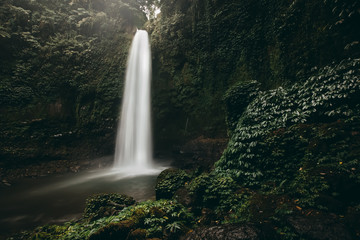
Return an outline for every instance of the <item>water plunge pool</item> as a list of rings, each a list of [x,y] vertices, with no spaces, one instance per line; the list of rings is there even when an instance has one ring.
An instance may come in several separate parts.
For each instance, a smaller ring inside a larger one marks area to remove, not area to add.
[[[118,193],[132,196],[135,200],[140,201],[155,199],[155,185],[157,176],[164,167],[157,167],[159,168],[140,174],[146,174],[141,175],[117,172],[109,168],[105,169],[88,170],[80,173],[69,173],[64,175],[43,177],[35,179],[23,179],[16,182],[11,186],[0,186],[0,239],[4,238],[5,236],[46,224],[60,224],[72,220],[81,218],[85,205],[86,198],[93,194],[102,193]]]

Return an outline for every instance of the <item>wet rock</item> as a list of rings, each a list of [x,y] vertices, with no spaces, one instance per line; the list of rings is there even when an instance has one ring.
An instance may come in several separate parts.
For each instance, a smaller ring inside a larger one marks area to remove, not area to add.
[[[77,173],[75,172],[79,172],[80,166],[73,166],[75,167],[70,167],[70,169],[71,171]]]
[[[131,231],[127,239],[128,240],[144,240],[146,239],[147,231],[144,229],[136,229],[132,231]]]
[[[299,236],[306,239],[327,240],[339,240],[337,239],[345,240],[352,239],[351,235],[345,225],[336,218],[329,215],[325,215],[319,214],[320,215],[305,217],[307,216],[293,216],[288,218],[288,223],[295,231]]]
[[[6,186],[11,186],[11,185],[5,178],[3,181],[2,179],[2,184],[4,184]]]
[[[207,170],[211,168],[215,162],[221,157],[222,153],[226,146],[228,139],[222,138],[206,138],[201,136],[188,142],[183,145],[178,147],[174,154],[176,159],[175,166],[185,169],[190,169],[199,168],[203,170]]]
[[[355,207],[349,207],[345,218],[346,222],[346,226],[349,226],[358,238],[360,239],[360,209]]]
[[[184,240],[225,240],[223,239],[230,240],[254,240],[263,239],[261,231],[257,227],[247,224],[229,224],[227,225],[222,225],[218,226],[206,227],[199,228],[192,232],[187,234],[184,238]]]
[[[346,210],[345,208],[345,204],[343,201],[339,201],[339,200],[331,196],[323,194],[319,194],[319,196],[316,200],[316,204],[320,206],[325,206],[328,211],[335,213],[342,213]]]
[[[207,208],[203,208],[202,210],[201,208],[201,216],[198,222],[203,225],[209,225],[213,223],[216,218],[216,216],[215,212],[211,209]]]

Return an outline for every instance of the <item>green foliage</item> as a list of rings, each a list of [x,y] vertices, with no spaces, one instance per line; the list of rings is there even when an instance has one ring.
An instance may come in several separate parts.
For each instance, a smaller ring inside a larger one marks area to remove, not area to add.
[[[131,197],[123,195],[113,193],[111,194],[99,194],[89,197],[86,201],[86,206],[84,212],[84,217],[89,221],[93,221],[103,217],[113,215],[120,211],[124,208],[135,203],[135,200]]]
[[[230,177],[225,175],[219,175],[212,172],[211,174],[204,173],[191,180],[190,184],[187,187],[190,193],[194,199],[194,206],[198,208],[208,208],[213,209],[218,216],[220,218],[228,214],[232,215],[236,212],[238,217],[240,212],[244,215],[242,219],[246,218],[245,213],[246,212],[247,200],[248,195],[244,191],[240,190],[240,186]]]
[[[173,196],[176,190],[177,190],[181,187],[184,186],[185,182],[189,180],[190,178],[188,174],[183,170],[179,169],[169,168],[171,169],[167,169],[160,173],[160,175],[158,176],[155,188],[156,196],[157,199],[171,199]]]
[[[208,173],[202,173],[202,174],[198,176],[191,180],[190,185],[189,183],[188,188],[191,194],[200,196],[204,195],[207,188],[208,187],[211,180],[211,175],[210,177]]]
[[[53,135],[65,136],[68,132],[72,132],[74,136],[70,145],[70,138],[65,141],[58,141],[64,137],[59,137],[56,142],[59,148],[67,148],[67,154],[77,155],[84,147],[84,152],[99,152],[94,143],[98,146],[100,141],[104,146],[100,148],[109,153],[113,148],[113,129],[116,125],[123,79],[130,42],[136,27],[141,27],[146,20],[145,15],[134,1],[54,1],[41,0],[37,1],[16,1],[4,0],[0,7],[0,64],[2,68],[0,72],[1,81],[0,88],[0,102],[2,114],[1,123],[1,136],[7,136],[0,140],[13,147],[12,151],[8,151],[6,146],[0,145],[1,160],[20,161],[26,158],[64,157],[51,147],[43,148],[44,144],[55,145]],[[44,135],[40,140],[35,135],[20,137],[15,139],[11,136],[21,136],[16,127],[27,122],[30,128],[28,132],[32,132],[31,123],[39,119],[54,124],[49,128],[44,127],[39,134]],[[77,145],[78,151],[72,151],[71,146]],[[60,127],[53,133],[54,126]],[[83,139],[81,146],[76,142]],[[23,145],[16,146],[21,141]]]
[[[164,200],[157,201],[148,201],[140,203],[134,206],[123,209],[111,222],[121,222],[127,220],[134,222],[133,228],[141,228],[146,229],[148,233],[148,237],[160,237],[165,233],[169,234],[173,232],[185,230],[187,225],[191,224],[192,218],[191,214],[181,205],[174,201]]]
[[[324,208],[324,206],[316,205],[316,200],[319,196],[319,194],[325,192],[329,187],[325,180],[318,175],[320,174],[315,171],[310,171],[314,169],[302,169],[296,176],[291,185],[290,184],[290,189],[294,192],[294,196],[299,198],[299,205],[306,207],[313,207]]]
[[[192,215],[183,206],[172,200],[160,200],[158,201],[149,201],[139,204],[134,208],[133,212],[135,213],[140,210],[143,211],[144,215],[143,222],[140,222],[140,225],[147,229],[149,233],[149,237],[153,237],[160,236],[164,233],[168,233],[168,234],[186,230],[190,225],[192,223],[193,219]]]
[[[311,69],[315,66],[322,67],[349,57],[359,58],[359,35],[356,30],[359,14],[356,10],[359,6],[358,0],[327,1],[321,0],[309,1],[243,0],[232,0],[224,2],[206,0],[199,2],[164,0],[161,4],[161,14],[147,25],[152,41],[155,86],[154,104],[159,115],[155,114],[157,124],[156,129],[164,139],[171,134],[172,139],[182,139],[192,135],[225,135],[224,127],[224,111],[221,99],[224,93],[239,82],[246,82],[256,79],[261,85],[262,89],[272,89],[291,85],[298,82],[304,82],[312,74]],[[178,99],[168,104],[162,104],[164,95],[168,101],[174,94]],[[236,126],[226,112],[231,130]],[[187,135],[182,133],[187,121],[188,125]],[[189,88],[188,92],[182,92],[180,88]],[[174,114],[179,116],[174,125]],[[192,91],[196,94],[185,94]]]
[[[238,191],[229,196],[228,200],[228,206],[231,206],[230,210],[228,210],[228,214],[224,220],[223,222],[226,223],[232,223],[247,222],[252,220],[253,216],[251,210],[251,199],[252,193],[247,189],[243,189],[240,191]]]
[[[126,239],[128,234],[130,239],[137,236],[146,234],[147,238],[159,237],[163,239],[171,238],[172,239],[177,239],[178,235],[185,232],[191,226],[193,219],[192,214],[180,204],[175,201],[165,200],[157,201],[146,201],[131,206],[125,207],[120,211],[116,212],[116,214],[91,221],[68,222],[62,226],[53,225],[40,227],[31,232],[25,232],[9,239],[67,239],[109,239],[116,236]],[[108,195],[108,197],[112,197],[117,199],[120,196]],[[109,202],[107,201],[104,206]]]
[[[211,178],[211,183],[210,183],[205,191],[205,194],[203,200],[206,205],[213,206],[218,206],[218,211],[227,210],[232,206],[231,199],[229,202],[229,197],[235,193],[233,192],[237,189],[237,185],[236,183],[231,177],[225,176],[218,176],[218,175]]]
[[[274,180],[279,183],[296,171],[300,166],[305,149],[307,142],[302,140],[303,136],[296,138],[289,133],[284,136],[285,142],[282,142],[282,129],[297,124],[301,129],[301,123],[322,122],[330,122],[342,118],[349,118],[358,115],[359,77],[358,67],[360,63],[358,59],[344,61],[339,64],[321,69],[311,77],[303,84],[296,84],[290,89],[279,88],[275,90],[260,93],[250,105],[240,119],[228,146],[220,160],[216,164],[216,172],[228,174],[241,183],[248,186],[257,185],[264,181]],[[277,136],[281,137],[280,146],[276,143]]]

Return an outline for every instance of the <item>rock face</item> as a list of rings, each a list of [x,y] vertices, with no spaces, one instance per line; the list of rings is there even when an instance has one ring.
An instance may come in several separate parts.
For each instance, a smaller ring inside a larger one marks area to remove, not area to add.
[[[301,237],[305,239],[328,240],[339,240],[337,239],[345,240],[349,240],[353,239],[347,228],[346,228],[344,224],[332,218],[331,216],[325,215],[326,216],[314,217],[308,217],[300,216],[290,217],[288,220],[290,226],[294,228],[295,232]]]
[[[287,236],[283,232],[283,238],[279,235],[275,235],[275,230],[266,226],[262,226],[258,227],[250,224],[226,224],[228,225],[223,225],[207,227],[201,227],[187,234],[183,238],[183,240],[250,240],[283,239],[288,239],[289,235]],[[348,240],[354,239],[352,235],[349,232],[348,228],[342,223],[328,215],[323,215],[321,216],[293,216],[288,218],[288,227],[292,228],[300,239],[304,239],[323,240],[327,239],[332,240],[337,240],[341,239]]]
[[[184,144],[173,149],[173,155],[176,161],[175,161],[174,165],[182,169],[194,169],[198,168],[202,170],[209,170],[217,160],[219,160],[226,146],[228,139],[226,138],[206,138],[201,136],[189,141]]]
[[[184,238],[184,240],[241,240],[255,240],[266,239],[262,237],[262,234],[259,229],[251,225],[244,224],[242,225],[226,225],[207,227],[199,228],[188,234]],[[268,240],[272,238],[267,238]]]

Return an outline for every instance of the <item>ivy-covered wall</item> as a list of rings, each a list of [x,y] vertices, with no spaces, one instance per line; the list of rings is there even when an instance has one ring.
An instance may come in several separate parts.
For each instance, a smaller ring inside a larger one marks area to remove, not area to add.
[[[195,1],[185,0],[161,0],[161,12],[157,18],[148,23],[147,27],[151,34],[154,59],[154,76],[155,132],[160,135],[158,141],[163,143],[203,135],[213,137],[226,135],[223,94],[231,87],[239,82],[257,80],[263,90],[292,85],[297,82],[304,82],[310,74],[313,67],[322,67],[349,57],[359,57],[360,33],[356,29],[360,20],[359,1],[353,0],[328,1],[324,0],[307,1],[303,0],[290,1],[280,0],[232,0],[228,1],[206,0]]]
[[[239,119],[230,139],[228,146],[220,160],[216,164],[216,172],[225,173],[244,185],[255,186],[265,182],[274,182],[278,184],[285,180],[293,179],[299,168],[316,168],[316,164],[322,166],[327,163],[329,169],[331,164],[338,165],[341,161],[348,170],[358,165],[358,152],[353,144],[357,144],[359,126],[360,80],[360,59],[346,60],[338,64],[331,65],[314,72],[312,77],[303,83],[297,83],[291,88],[286,89],[282,88],[257,93],[257,97],[251,102]],[[236,91],[233,96],[238,97]]]
[[[128,51],[135,30],[144,24],[146,17],[137,4],[125,1],[77,0],[54,1],[42,0],[33,1],[27,0],[2,0],[0,7],[0,111],[0,159],[13,161],[26,159],[61,158],[71,155],[89,155],[97,153],[107,154],[113,152],[114,138]]]

